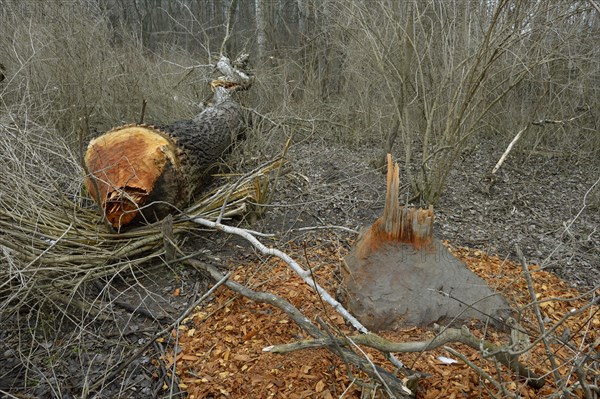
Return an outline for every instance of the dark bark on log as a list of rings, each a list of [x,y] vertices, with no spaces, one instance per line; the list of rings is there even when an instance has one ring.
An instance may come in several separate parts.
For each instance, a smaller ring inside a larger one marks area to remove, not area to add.
[[[218,65],[227,64],[225,70],[234,75],[230,80],[221,79],[213,81],[216,102],[192,119],[161,126],[139,125],[128,125],[116,128],[91,141],[85,156],[85,163],[88,174],[86,186],[92,197],[101,207],[109,223],[117,229],[137,221],[155,221],[190,203],[194,196],[208,183],[214,164],[218,163],[244,131],[246,124],[240,105],[231,98],[231,92],[249,87],[247,82],[237,83],[246,75],[230,67],[227,59],[222,59]]]
[[[231,98],[227,98],[217,104],[208,108],[191,120],[177,121],[172,124],[158,127],[173,138],[180,152],[179,156],[182,163],[182,168],[186,173],[186,180],[185,184],[192,188],[196,188],[209,180],[212,168],[228,151],[234,143],[242,134],[246,125],[240,105]],[[189,201],[196,190],[189,190],[186,200]]]

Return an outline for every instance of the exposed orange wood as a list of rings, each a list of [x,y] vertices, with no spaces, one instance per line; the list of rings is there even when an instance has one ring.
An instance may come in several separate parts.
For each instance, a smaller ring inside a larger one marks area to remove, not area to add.
[[[433,207],[422,209],[400,206],[399,201],[399,167],[397,163],[393,164],[390,153],[387,157],[388,166],[386,200],[383,215],[375,221],[371,227],[363,234],[357,245],[358,257],[362,258],[379,249],[382,245],[392,242],[403,242],[412,244],[415,248],[424,248],[431,245],[433,237]]]
[[[99,201],[110,223],[117,229],[131,222],[139,213],[140,207],[144,206],[148,197],[152,191],[157,180],[162,174],[168,164],[178,166],[174,143],[167,135],[149,126],[130,125],[117,128],[91,141],[86,152],[85,161],[90,176],[86,179],[86,186],[92,197]]]

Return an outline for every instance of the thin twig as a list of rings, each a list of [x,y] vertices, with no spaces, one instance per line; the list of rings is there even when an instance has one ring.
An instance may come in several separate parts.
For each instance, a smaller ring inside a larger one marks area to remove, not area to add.
[[[140,114],[139,124],[143,124],[144,122],[146,108],[147,102],[145,99],[143,99],[142,104],[142,106]]]
[[[569,398],[569,393],[559,372],[557,363],[547,338],[546,330],[539,306],[534,305],[533,308],[540,332],[542,340],[546,353],[547,358],[550,362],[552,369],[552,371],[557,387]],[[533,282],[524,256],[518,244],[515,246],[517,255],[520,260],[530,297],[532,301],[536,301],[536,294],[533,286]]]
[[[360,233],[358,231],[344,226],[332,225],[325,225],[323,226],[312,226],[294,229],[290,230],[292,232],[301,232],[308,231],[325,229],[329,230],[333,229],[334,230],[340,230],[348,232],[357,235]]]
[[[506,392],[506,391],[501,385],[498,381],[497,381],[490,375],[472,362],[468,360],[466,356],[455,350],[449,347],[445,346],[444,345],[444,349],[460,359],[471,368],[480,376],[494,385],[499,392],[505,392],[508,396],[512,398],[517,398],[514,394]]]

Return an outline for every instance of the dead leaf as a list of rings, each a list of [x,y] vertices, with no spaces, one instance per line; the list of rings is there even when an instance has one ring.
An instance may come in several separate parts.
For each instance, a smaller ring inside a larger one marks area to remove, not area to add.
[[[319,393],[323,391],[325,386],[325,382],[322,380],[321,380],[316,384],[315,389],[316,392]]]
[[[243,361],[245,362],[250,361],[251,357],[249,355],[243,354],[236,354],[234,357],[235,360],[239,361]]]

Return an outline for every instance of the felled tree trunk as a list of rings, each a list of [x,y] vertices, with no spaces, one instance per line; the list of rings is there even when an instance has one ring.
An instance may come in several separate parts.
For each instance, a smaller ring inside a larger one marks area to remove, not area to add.
[[[505,300],[489,288],[483,279],[479,278],[449,252],[433,235],[433,208],[419,209],[400,206],[398,201],[399,179],[399,169],[397,164],[392,166],[391,157],[388,153],[388,173],[386,202],[383,215],[361,235],[354,249],[345,259],[348,269],[343,278],[343,297],[347,309],[368,328],[374,331],[411,326],[425,326],[435,322],[439,323],[461,321],[473,318],[484,320],[505,320],[510,313],[509,307]]]
[[[212,168],[228,150],[246,126],[240,105],[230,96],[233,91],[249,87],[250,78],[242,72],[231,67],[228,60],[223,56],[217,67],[228,76],[214,81],[212,85],[215,92],[215,103],[191,120],[178,121],[165,126],[137,125],[128,125],[115,128],[90,142],[85,157],[88,174],[86,186],[93,199],[98,202],[111,225],[117,229],[139,220],[154,221],[189,203],[191,199],[208,181]]]

